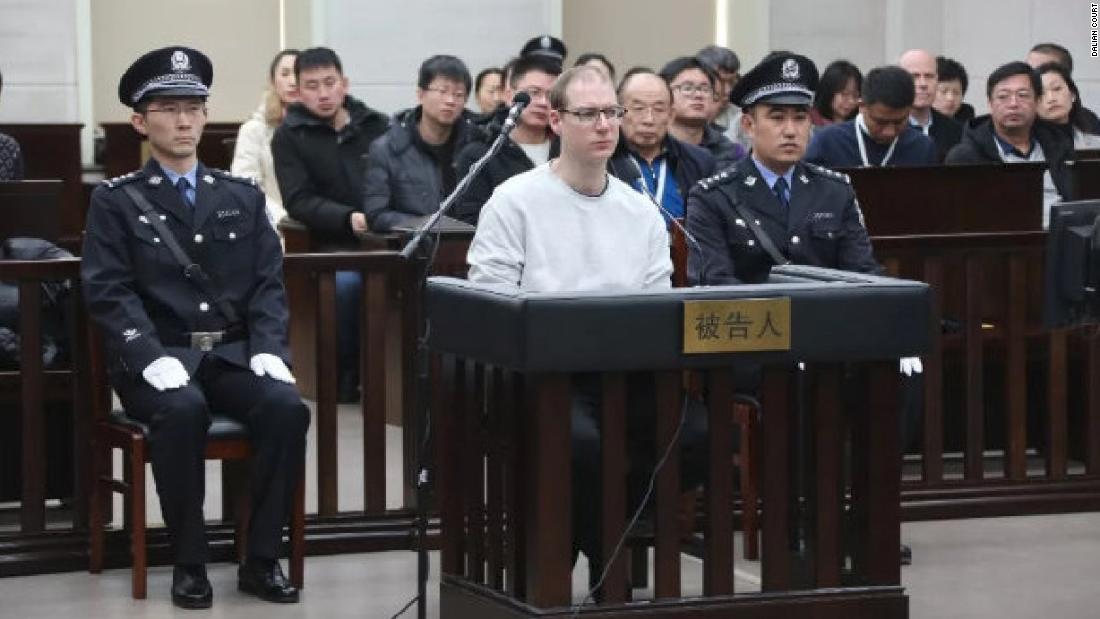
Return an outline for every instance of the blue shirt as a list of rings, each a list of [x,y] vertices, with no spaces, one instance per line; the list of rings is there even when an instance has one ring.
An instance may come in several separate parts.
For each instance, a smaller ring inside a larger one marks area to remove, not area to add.
[[[629,156],[637,163],[641,172],[639,183],[644,182],[647,190],[660,204],[663,209],[662,214],[668,224],[669,215],[676,218],[683,218],[685,214],[684,201],[680,193],[674,172],[668,169],[668,163],[667,152],[663,152],[656,157],[651,165],[643,158],[633,154]],[[663,169],[665,175],[663,192],[661,196],[656,195],[660,175]]]
[[[186,173],[181,175],[169,169],[162,165],[160,166],[166,177],[173,187],[175,187],[180,177],[186,178],[188,182],[188,187],[186,191],[189,205],[195,204],[197,181],[197,163]]]
[[[807,162],[830,168],[864,167],[856,138],[854,120],[819,128],[815,131],[804,158]],[[918,129],[907,127],[900,134],[893,152],[887,162],[887,166],[905,166],[938,165],[938,158],[935,143]],[[869,166],[879,166],[889,149],[889,144],[880,144],[872,139],[866,132],[861,131]]]
[[[755,166],[769,188],[774,192],[774,185],[780,176],[763,164],[753,156],[752,161]],[[791,189],[793,186],[793,175],[794,167],[792,164],[782,176],[787,182],[786,197],[788,204],[791,196]]]

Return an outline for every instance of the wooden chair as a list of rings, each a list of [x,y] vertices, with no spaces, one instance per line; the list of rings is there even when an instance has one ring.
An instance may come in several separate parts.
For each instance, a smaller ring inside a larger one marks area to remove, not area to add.
[[[146,599],[147,587],[145,464],[149,461],[147,442],[149,426],[125,415],[125,411],[115,410],[107,414],[101,404],[94,415],[92,458],[93,468],[89,513],[90,547],[89,571],[96,574],[102,571],[104,556],[106,513],[112,491],[124,495],[124,521],[130,533],[130,548],[132,559],[132,596],[136,599]],[[252,453],[246,426],[230,417],[215,412],[208,432],[205,459],[225,462],[244,461],[251,457]],[[303,461],[302,475],[296,487],[291,508],[289,532],[289,579],[295,587],[302,588],[304,583],[305,466]],[[250,500],[247,489],[241,487],[234,498],[235,546],[239,561],[244,559]],[[116,447],[124,453],[123,480],[115,479],[111,471],[112,451]],[[97,338],[92,344],[93,358],[102,360],[101,345]],[[106,385],[103,368],[92,370],[92,376],[99,375],[98,385]],[[95,401],[101,402],[110,398],[96,397]]]

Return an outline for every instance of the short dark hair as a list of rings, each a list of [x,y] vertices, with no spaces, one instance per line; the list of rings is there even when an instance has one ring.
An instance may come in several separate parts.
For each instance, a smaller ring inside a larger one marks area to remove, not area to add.
[[[1045,42],[1037,44],[1031,48],[1030,52],[1049,54],[1060,57],[1059,61],[1071,74],[1073,69],[1073,61],[1072,56],[1068,49],[1061,45],[1051,42]]]
[[[993,90],[997,84],[1011,77],[1018,75],[1024,75],[1029,77],[1036,97],[1037,99],[1042,93],[1042,85],[1040,75],[1026,63],[1022,61],[1012,61],[999,67],[990,74],[987,80],[987,84],[986,91],[987,99],[991,99]]]
[[[668,90],[670,102],[672,100],[673,94],[669,82],[650,68],[641,66],[634,66],[625,73],[616,90],[616,93],[622,103],[622,93],[627,84],[634,76],[641,75],[652,75],[661,79]]]
[[[503,82],[504,76],[504,72],[501,68],[495,67],[488,67],[478,73],[474,81],[474,92],[480,91],[480,90],[485,79],[490,75],[499,75]]]
[[[423,62],[420,67],[418,75],[418,88],[427,89],[436,77],[443,77],[463,84],[468,95],[470,91],[472,80],[469,72],[463,61],[453,55],[434,55]]]
[[[616,76],[616,72],[614,66],[607,57],[600,53],[596,52],[587,52],[579,55],[573,66],[575,67],[584,65],[593,60],[597,61],[605,65],[609,73],[610,78],[614,83]]]
[[[548,96],[549,104],[552,109],[559,110],[565,109],[568,104],[566,93],[567,89],[572,82],[584,75],[594,75],[601,81],[606,82],[610,87],[614,84],[600,71],[592,67],[584,66],[578,66],[566,70],[560,75],[551,89]]]
[[[716,70],[724,71],[730,73],[738,73],[741,65],[738,57],[735,52],[728,48],[716,45],[709,45],[699,50],[696,54],[696,58]]]
[[[293,56],[297,57],[300,53],[300,50],[287,48],[277,53],[269,65],[269,79],[274,80],[278,66],[282,59],[287,56]]]
[[[953,59],[942,56],[937,57],[937,66],[938,80],[941,82],[955,80],[959,80],[964,95],[968,91],[968,76],[966,71],[962,64]]]
[[[1036,72],[1040,78],[1047,73],[1057,73],[1062,77],[1074,98],[1069,114],[1069,121],[1072,126],[1087,133],[1092,131],[1090,119],[1084,110],[1079,90],[1071,76],[1069,69],[1059,62],[1047,62],[1037,68]]]
[[[861,88],[861,96],[863,105],[868,106],[879,103],[893,109],[899,109],[912,106],[915,96],[915,88],[913,78],[907,71],[896,65],[890,65],[874,68],[866,75]]]
[[[692,56],[683,56],[674,59],[665,64],[659,72],[660,76],[670,83],[680,74],[688,70],[697,69],[703,72],[707,78],[711,87],[715,88],[718,78],[716,72],[707,64]]]
[[[813,102],[813,106],[822,117],[834,121],[848,120],[833,117],[832,101],[836,93],[844,89],[850,80],[854,80],[858,92],[862,91],[863,78],[859,69],[852,63],[846,60],[836,60],[826,67],[820,78]]]
[[[527,56],[517,58],[512,66],[510,75],[508,76],[510,88],[516,89],[519,81],[528,73],[534,71],[540,71],[556,77],[562,74],[562,68],[560,63],[556,62],[549,58],[538,56]]]
[[[296,78],[299,78],[301,73],[310,69],[333,67],[339,74],[343,75],[342,64],[339,57],[332,49],[325,47],[316,47],[306,49],[300,52],[295,60],[295,64],[294,69]]]

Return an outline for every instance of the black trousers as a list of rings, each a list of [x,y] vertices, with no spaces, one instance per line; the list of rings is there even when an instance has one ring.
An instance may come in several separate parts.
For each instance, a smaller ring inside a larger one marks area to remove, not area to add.
[[[205,486],[204,453],[211,409],[232,417],[248,426],[254,454],[250,481],[252,506],[247,547],[248,556],[264,559],[276,559],[281,555],[282,530],[288,519],[294,488],[302,473],[309,413],[295,387],[231,364],[210,354],[203,360],[189,383],[182,388],[159,392],[139,377],[117,375],[112,377],[112,383],[128,415],[150,425],[149,447],[151,464],[163,515],[171,536],[177,565],[202,565],[209,559],[203,514]]]
[[[572,481],[572,517],[575,555],[579,550],[587,556],[590,567],[590,585],[594,583],[603,566],[601,537],[599,533],[602,501],[601,482],[601,430],[602,384],[599,374],[575,374],[573,378],[574,393],[571,414]],[[652,373],[632,373],[627,376],[626,395],[628,475],[628,516],[637,509],[657,460],[668,446],[655,444],[656,418],[656,388]],[[681,483],[683,488],[693,488],[704,481],[707,467],[707,409],[702,402],[688,398],[682,404],[686,409],[679,439],[681,463]],[[679,419],[681,410],[674,411]]]

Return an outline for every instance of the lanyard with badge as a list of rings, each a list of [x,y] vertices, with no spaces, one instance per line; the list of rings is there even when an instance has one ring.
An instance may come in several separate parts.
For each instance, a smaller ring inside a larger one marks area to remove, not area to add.
[[[860,156],[864,167],[872,167],[868,159],[865,143],[863,139],[863,132],[869,132],[863,119],[862,113],[858,113],[856,117],[854,125],[855,134]],[[900,132],[892,141],[886,153],[878,165],[880,167],[885,167],[893,153],[900,136]]]
[[[655,173],[656,179],[655,183],[656,187],[654,193],[649,195],[659,208],[662,207],[663,199],[665,191],[665,186],[667,174],[667,159],[661,161],[653,166],[655,168],[659,167],[659,172]],[[634,164],[640,175],[638,181],[643,192],[649,193],[645,172],[636,158],[631,154],[630,159]]]

